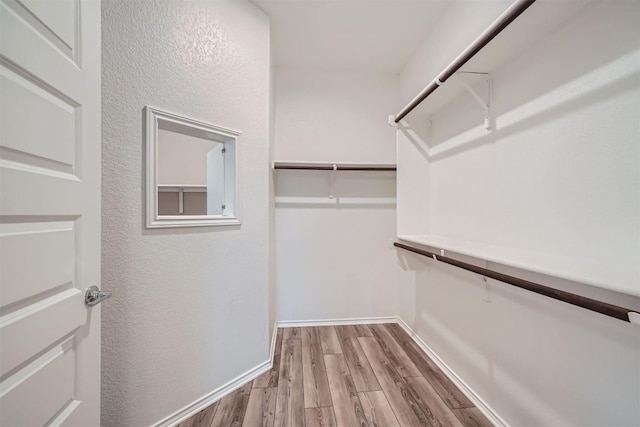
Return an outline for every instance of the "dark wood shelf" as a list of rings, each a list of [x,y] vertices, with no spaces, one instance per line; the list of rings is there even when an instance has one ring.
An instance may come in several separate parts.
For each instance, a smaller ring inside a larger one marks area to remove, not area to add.
[[[394,246],[429,258],[441,262],[517,287],[523,289],[593,311],[621,320],[632,323],[638,323],[640,320],[640,313],[633,310],[557,289],[485,268],[470,264],[434,253],[427,250],[397,242],[395,242]]]
[[[309,162],[273,162],[273,169],[278,170],[325,170],[330,171],[334,170],[341,171],[396,171],[397,167],[396,164],[376,164],[354,163],[331,163]]]

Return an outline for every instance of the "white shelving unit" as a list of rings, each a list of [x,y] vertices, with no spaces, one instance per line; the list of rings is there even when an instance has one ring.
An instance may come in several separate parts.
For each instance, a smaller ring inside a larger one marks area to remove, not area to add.
[[[178,193],[178,204],[177,208],[180,215],[184,214],[184,193],[207,193],[207,185],[195,185],[173,184],[158,184],[157,189],[158,193]]]
[[[397,168],[396,164],[368,163],[342,163],[338,162],[334,163],[322,162],[279,161],[275,161],[272,166],[274,171],[281,170],[312,171],[326,171],[330,172],[330,179],[328,195],[329,199],[336,201],[333,194],[333,190],[335,178],[338,171],[365,172],[392,172],[395,174]]]
[[[483,73],[490,74],[521,54],[527,48],[557,29],[576,15],[583,9],[589,6],[589,2],[575,1],[564,1],[538,0],[527,9],[510,25],[501,32],[462,66],[459,72],[468,73]],[[466,91],[465,87],[455,75],[446,80],[441,84],[437,84],[438,75],[427,87],[434,84],[438,86],[429,96],[412,110],[406,117],[410,121],[427,119],[437,111],[455,99],[463,95]],[[481,36],[462,52],[470,50]],[[485,33],[490,30],[490,26]]]
[[[396,115],[390,117],[390,123],[398,126],[399,131],[410,129],[419,130],[440,110],[462,96],[472,96],[468,92],[476,91],[474,97],[479,103],[486,102],[487,110],[490,106],[491,93],[484,100],[480,98],[480,80],[471,80],[467,75],[467,88],[462,80],[466,78],[456,73],[474,73],[486,77],[487,92],[490,92],[489,75],[505,67],[512,61],[524,61],[527,50],[542,39],[554,33],[591,6],[592,2],[538,0],[521,13],[510,25],[504,26],[494,38],[480,50],[476,49],[478,41],[497,28],[499,21],[513,9],[523,5],[527,0],[517,1],[448,66],[440,73],[404,108]],[[412,212],[410,226],[402,228],[405,233],[415,227],[417,234],[400,234],[397,238],[403,241],[432,248],[438,253],[443,250],[509,266],[637,296],[640,296],[640,268],[636,265],[625,265],[618,262],[611,262],[565,256],[548,252],[536,252],[517,248],[500,246],[431,234],[420,234],[431,229],[418,221],[428,221],[426,206],[428,202],[414,205],[424,210]],[[405,157],[405,179],[421,184],[429,181],[428,163],[423,171],[418,169],[418,163]],[[474,51],[472,56],[448,78],[440,80],[441,76],[446,76],[456,61]],[[426,138],[424,144],[425,158],[438,153],[439,147],[430,147]],[[409,139],[405,138],[400,142],[409,144]],[[411,200],[411,194],[404,199]],[[405,114],[401,120],[396,119]]]
[[[398,235],[399,240],[429,247],[438,251],[443,250],[517,268],[590,285],[614,290],[633,295],[640,296],[640,292],[634,284],[638,283],[639,278],[628,273],[634,269],[621,269],[617,266],[605,262],[595,263],[591,260],[587,260],[555,254],[537,252],[520,249],[499,246],[478,242],[434,235]]]
[[[337,162],[333,163],[329,162],[312,162],[290,161],[275,161],[272,166],[274,170],[284,169],[289,170],[330,170],[347,171],[396,171],[396,164],[368,163],[351,163]]]

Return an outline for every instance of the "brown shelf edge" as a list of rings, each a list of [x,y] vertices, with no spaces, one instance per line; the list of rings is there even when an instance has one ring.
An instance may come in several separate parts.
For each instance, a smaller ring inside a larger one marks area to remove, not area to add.
[[[512,276],[436,254],[435,253],[398,242],[394,242],[394,246],[463,269],[523,289],[580,307],[608,316],[631,323],[628,313],[638,313],[634,310],[630,309],[560,290]]]
[[[334,164],[308,164],[286,163],[274,163],[273,169],[278,170],[325,170],[329,171],[334,170]],[[398,166],[392,165],[382,165],[378,166],[374,165],[357,165],[353,164],[349,165],[344,165],[336,164],[336,171],[396,171]]]

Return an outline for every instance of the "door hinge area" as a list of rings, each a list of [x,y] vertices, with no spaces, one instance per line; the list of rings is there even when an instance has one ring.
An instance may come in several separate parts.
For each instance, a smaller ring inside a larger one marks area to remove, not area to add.
[[[222,148],[221,153],[224,154],[226,153],[226,148]]]

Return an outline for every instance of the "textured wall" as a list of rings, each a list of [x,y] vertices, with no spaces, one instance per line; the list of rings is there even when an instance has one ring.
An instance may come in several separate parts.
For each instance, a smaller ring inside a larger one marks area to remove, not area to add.
[[[270,50],[268,18],[250,3],[235,1],[128,1],[103,0],[103,233],[102,286],[115,292],[113,298],[103,306],[103,357],[102,424],[109,426],[140,426],[153,424],[268,359],[268,253],[269,207],[268,191]],[[242,226],[148,231],[143,228],[143,106],[149,105],[207,122],[242,131],[239,142]]]
[[[338,172],[335,179],[335,195],[339,201],[329,199],[329,173],[312,171],[277,171],[276,176],[276,295],[278,320],[299,320],[396,316],[397,312],[396,264],[394,254],[388,247],[388,239],[395,237],[395,173]],[[276,95],[276,159],[286,161],[363,162],[395,163],[395,132],[387,123],[387,116],[397,108],[397,77],[393,75],[368,73],[325,72],[316,70],[286,68],[277,70]]]
[[[482,129],[482,112],[467,94],[435,114],[429,142],[433,148],[430,159],[421,158],[423,167],[430,166],[427,191],[413,192],[412,199],[428,206],[424,220],[433,234],[542,253],[554,259],[563,256],[585,259],[601,271],[614,266],[616,274],[640,269],[640,127],[640,77],[639,5],[638,1],[538,2],[531,8],[542,8],[551,17],[550,5],[575,8],[572,18],[492,71],[492,113],[496,123],[489,134]],[[401,284],[400,315],[434,351],[512,426],[554,425],[592,425],[627,426],[640,424],[640,335],[636,326],[490,280],[488,296],[480,276],[416,257],[414,281]],[[488,267],[580,294],[636,309],[640,307],[639,297],[488,263]],[[474,16],[451,9],[440,25],[459,28],[458,39]],[[404,73],[402,87],[416,87],[411,79],[422,74],[432,76],[427,63],[416,59]],[[398,167],[420,166],[402,150]],[[452,58],[456,53],[454,47],[425,43],[426,50],[448,49]],[[638,294],[638,281],[626,281],[626,290]],[[400,181],[398,185],[413,190],[414,183]],[[428,58],[430,53],[422,51],[415,58]],[[611,277],[612,284],[625,284],[617,277]],[[408,208],[399,197],[399,210]]]

